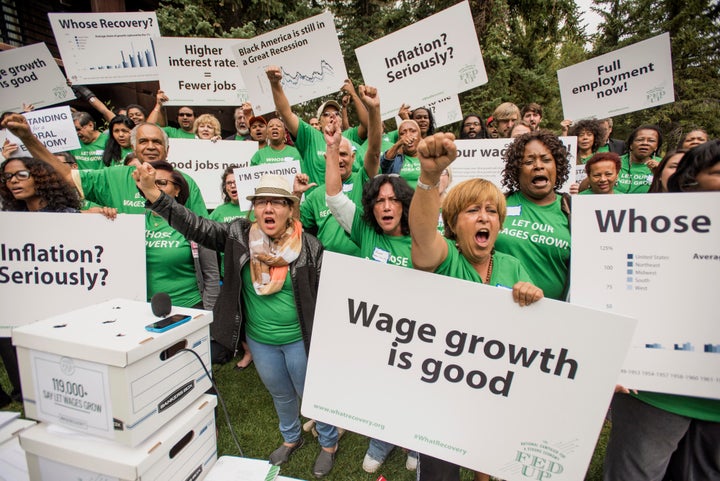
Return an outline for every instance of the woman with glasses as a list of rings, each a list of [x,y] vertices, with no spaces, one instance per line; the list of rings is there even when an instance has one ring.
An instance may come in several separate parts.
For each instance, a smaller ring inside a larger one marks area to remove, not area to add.
[[[11,157],[0,164],[2,179],[0,186],[0,204],[3,211],[24,212],[61,212],[74,213],[79,212],[80,202],[77,192],[48,164],[41,160],[30,157]],[[22,401],[21,386],[15,350],[9,337],[1,337],[0,342],[0,353],[12,387],[10,396],[0,388],[0,409],[13,401]]]
[[[279,465],[286,463],[291,455],[304,444],[299,413],[299,401],[302,397],[319,280],[323,246],[314,236],[304,233],[296,214],[299,199],[283,177],[269,174],[262,176],[253,196],[247,196],[253,205],[254,221],[240,217],[229,223],[223,223],[200,217],[173,200],[173,196],[156,184],[156,180],[167,178],[152,165],[144,164],[134,172],[134,179],[148,201],[150,209],[169,221],[171,226],[188,238],[218,252],[225,252],[223,285],[214,310],[215,321],[211,325],[211,337],[236,354],[241,340],[241,329],[244,324],[258,374],[273,398],[283,442],[269,457],[270,464]],[[318,422],[316,426],[321,448],[312,473],[318,478],[327,475],[333,467],[338,435],[336,427]]]
[[[184,236],[173,228],[160,216],[147,209],[146,214],[146,251],[147,297],[149,301],[155,293],[165,292],[171,297],[173,305],[185,307],[212,309],[219,292],[219,272],[215,253],[186,240]],[[151,163],[156,173],[155,186],[184,206],[189,196],[189,188],[184,176],[166,161],[156,161]]]

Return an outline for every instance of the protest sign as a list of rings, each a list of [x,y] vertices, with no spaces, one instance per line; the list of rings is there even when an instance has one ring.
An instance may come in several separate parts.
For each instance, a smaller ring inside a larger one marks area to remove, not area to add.
[[[54,153],[76,149],[80,148],[80,142],[76,132],[69,106],[58,107],[39,110],[24,113],[33,133],[43,144],[50,152]],[[13,155],[31,156],[28,150],[19,138],[14,135],[10,132],[7,132],[7,140],[18,145],[18,153]]]
[[[332,14],[327,12],[259,36],[237,44],[234,49],[234,53],[256,115],[264,114],[275,110],[272,94],[265,70],[270,66],[277,66],[281,68],[282,76],[281,84],[291,105],[339,92],[346,78],[348,78]]]
[[[382,109],[382,118],[387,119],[392,117],[402,103],[419,106],[483,85],[488,81],[469,5],[466,1],[356,49],[355,52],[366,84],[377,87],[383,102]]]
[[[458,158],[451,164],[452,176],[452,182],[449,187],[450,188],[465,180],[473,178],[482,178],[490,181],[502,190],[506,190],[502,183],[502,172],[505,166],[503,158],[509,145],[515,140],[511,138],[502,138],[500,139],[459,139],[455,141],[458,151]],[[567,160],[569,167],[568,179],[560,188],[560,192],[568,192],[571,184],[575,182],[575,157],[577,138],[573,137],[559,137],[568,150],[568,156]]]
[[[720,206],[717,193],[685,193],[679,194],[590,195],[574,197],[572,212],[571,302],[577,304],[635,317],[640,321],[618,382],[629,388],[720,399],[720,331],[717,326],[717,312],[711,307],[720,281],[720,229]]]
[[[510,290],[328,252],[324,254],[302,409],[305,416],[439,458],[507,480],[527,479],[582,480],[593,452],[636,321],[548,299],[523,308],[513,302]],[[412,295],[398,295],[398,285],[405,292]]]
[[[0,110],[19,112],[23,111],[23,104],[37,107],[45,107],[74,99],[75,97],[59,67],[44,42],[27,46],[0,52]]]
[[[0,334],[8,337],[11,328],[117,297],[141,301],[146,301],[145,252],[145,223],[143,215],[119,215],[113,222],[99,214],[0,212],[0,288],[2,292]]]
[[[284,161],[240,168],[234,170],[237,186],[240,210],[245,211],[250,210],[252,206],[251,202],[247,200],[247,196],[254,194],[261,177],[266,174],[273,174],[282,176],[287,180],[291,189],[294,183],[295,174],[302,173],[299,161]]]
[[[557,71],[563,108],[564,118],[576,120],[590,117],[605,118],[628,113],[674,102],[674,93],[672,64],[669,33],[665,33],[660,35]]]
[[[439,128],[453,123],[461,121],[463,117],[458,95],[450,95],[427,104],[425,107],[431,110],[435,121],[435,126]]]
[[[214,208],[223,203],[221,187],[222,174],[229,165],[248,166],[252,155],[259,149],[256,141],[241,141],[219,140],[215,142],[202,139],[191,139],[171,138],[170,143],[170,148],[168,152],[168,161],[175,167],[192,177],[199,187],[208,208]]]
[[[237,43],[238,39],[212,38],[182,38],[162,37],[154,40],[158,60],[160,87],[168,97],[167,105],[240,105],[248,99],[247,92],[238,70],[232,47]]]
[[[75,84],[99,84],[158,80],[157,63],[152,39],[161,37],[155,12],[102,13],[49,13],[48,17],[59,49],[68,78]]]

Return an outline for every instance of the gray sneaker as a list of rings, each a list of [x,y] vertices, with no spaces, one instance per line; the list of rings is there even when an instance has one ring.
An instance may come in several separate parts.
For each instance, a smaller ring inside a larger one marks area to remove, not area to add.
[[[292,453],[304,445],[304,440],[301,436],[294,446],[287,446],[283,444],[278,448],[272,452],[269,458],[269,463],[275,466],[279,466],[287,462]]]
[[[337,453],[338,448],[336,448],[335,452],[331,453],[322,449],[316,459],[313,469],[313,475],[317,478],[321,478],[327,475],[331,471],[334,464],[334,458]]]

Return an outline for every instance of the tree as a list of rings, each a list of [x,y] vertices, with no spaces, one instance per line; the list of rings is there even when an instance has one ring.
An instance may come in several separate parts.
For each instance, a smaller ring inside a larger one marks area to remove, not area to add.
[[[626,134],[640,124],[658,124],[667,137],[664,143],[669,149],[674,147],[680,137],[695,125],[705,128],[711,137],[720,137],[720,120],[717,114],[720,108],[720,28],[720,4],[710,0],[637,0],[622,2],[615,0],[595,0],[596,5],[607,8],[595,8],[604,17],[594,44],[593,54],[598,55],[666,32],[670,33],[675,95],[675,103],[620,116],[615,119],[614,131]]]

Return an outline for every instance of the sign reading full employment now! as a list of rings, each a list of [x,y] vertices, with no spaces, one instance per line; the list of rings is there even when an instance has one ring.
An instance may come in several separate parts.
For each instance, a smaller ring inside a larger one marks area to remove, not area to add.
[[[576,481],[584,478],[636,321],[544,298],[527,308],[514,304],[510,290],[325,252],[302,408],[303,415],[509,480],[544,479]],[[398,286],[414,295],[398,295]]]
[[[0,52],[0,111],[12,111],[19,112],[23,110],[23,104],[30,105],[40,108],[71,100],[75,98],[64,77],[44,42],[28,46]]]
[[[355,50],[365,83],[377,87],[382,99],[382,118],[387,119],[392,117],[403,102],[415,107],[483,85],[488,81],[468,2],[463,2],[372,42]]]
[[[673,102],[674,94],[670,39],[669,33],[665,33],[578,64],[557,71],[565,119],[578,119],[590,117],[604,118],[632,112]]]
[[[234,51],[242,77],[248,90],[248,94],[256,115],[267,113],[275,110],[272,94],[265,71],[268,66],[281,67],[282,77],[281,83],[291,105],[297,104],[340,91],[347,74],[332,14],[326,12],[237,44]]]
[[[97,84],[158,80],[157,64],[153,43],[154,38],[161,37],[155,12],[125,12],[121,13],[68,13],[48,13],[54,36],[57,42],[68,78],[75,84]]]
[[[720,281],[720,205],[717,193],[685,193],[681,194],[593,195],[574,197],[572,226],[571,302],[634,317],[640,322],[618,381],[627,388],[720,399],[720,334],[717,311],[714,306]]]
[[[237,43],[238,39],[210,38],[184,38],[162,37],[154,40],[158,60],[160,87],[169,98],[167,105],[240,105],[247,100],[247,91],[238,70],[232,47]]]
[[[144,301],[146,297],[145,276],[144,216],[120,215],[113,222],[99,214],[0,212],[0,289],[3,301],[0,305],[0,335],[8,337],[11,328],[116,297]],[[24,298],[29,302],[10,302]]]

